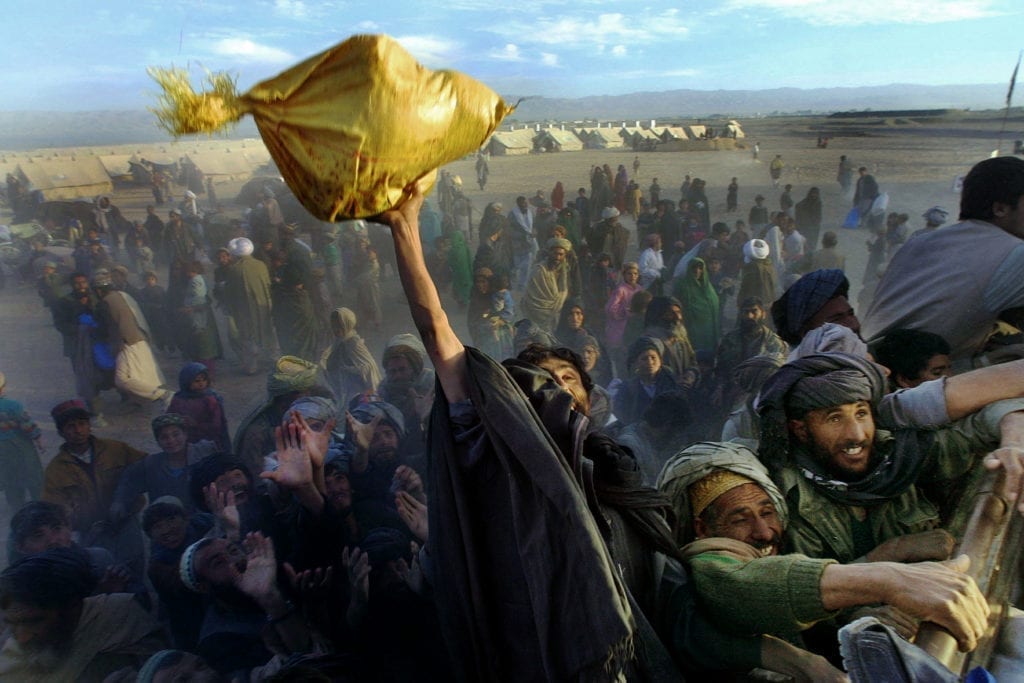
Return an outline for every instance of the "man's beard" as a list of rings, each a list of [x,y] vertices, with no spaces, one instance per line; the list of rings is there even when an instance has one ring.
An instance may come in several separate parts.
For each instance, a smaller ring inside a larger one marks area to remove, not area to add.
[[[398,450],[390,447],[382,447],[384,448],[371,449],[368,453],[369,460],[375,464],[386,465],[396,462],[398,455]]]
[[[849,443],[846,448],[858,446],[871,449],[868,457],[867,466],[862,472],[854,471],[834,462],[834,453],[827,450],[812,438],[808,445],[812,457],[830,476],[839,481],[851,483],[860,481],[874,471],[879,461],[880,456],[873,448],[870,442]]]
[[[762,320],[744,318],[740,320],[739,326],[741,331],[746,335],[751,335],[762,327],[764,323]]]
[[[688,336],[685,326],[681,321],[667,321],[663,325],[670,337],[680,338],[684,338]]]

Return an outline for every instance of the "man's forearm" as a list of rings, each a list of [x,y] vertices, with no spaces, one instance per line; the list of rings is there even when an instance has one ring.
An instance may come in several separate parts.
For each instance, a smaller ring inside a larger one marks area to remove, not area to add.
[[[951,420],[957,420],[978,411],[987,405],[999,400],[1024,396],[1024,359],[974,370],[948,378],[945,387],[947,411]]]
[[[832,611],[851,607],[886,602],[893,579],[891,569],[886,562],[866,562],[854,564],[832,564],[826,567],[822,575],[820,585],[822,606],[826,609]]]

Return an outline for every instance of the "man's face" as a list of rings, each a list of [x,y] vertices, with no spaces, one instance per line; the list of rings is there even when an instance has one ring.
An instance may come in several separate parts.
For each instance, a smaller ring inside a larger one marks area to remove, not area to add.
[[[590,401],[589,396],[583,386],[582,378],[578,370],[572,363],[552,356],[541,361],[538,366],[551,374],[558,385],[574,398],[573,408],[584,414],[589,414]]]
[[[350,481],[347,475],[335,469],[331,469],[325,476],[326,501],[333,511],[338,512],[351,508],[352,504],[352,491]]]
[[[550,265],[555,266],[559,265],[565,261],[566,255],[566,250],[561,247],[553,247],[549,250],[548,259]]]
[[[855,314],[854,310],[845,296],[840,295],[829,300],[805,323],[802,329],[803,334],[811,330],[816,329],[829,322],[849,328],[859,336],[860,328],[860,323]]]
[[[395,356],[388,359],[385,365],[385,373],[388,381],[401,382],[410,382],[414,380],[413,373],[413,367],[407,358],[400,356]]]
[[[187,448],[187,435],[179,426],[171,425],[160,430],[157,440],[158,445],[167,453],[171,455],[175,455],[183,453]]]
[[[476,288],[479,293],[484,294],[488,293],[489,289],[489,278],[485,275],[479,275],[474,278],[474,283]]]
[[[740,324],[743,329],[751,330],[761,325],[766,318],[766,313],[763,307],[756,305],[744,307],[740,311]]]
[[[832,475],[844,481],[856,481],[868,472],[871,463],[872,447],[875,434],[875,426],[870,406],[865,400],[810,411],[801,419],[789,419],[789,428],[799,441],[808,447],[813,457],[826,466]]]
[[[12,601],[4,611],[4,619],[12,637],[36,667],[43,670],[55,668],[62,660],[71,643],[73,634],[81,615],[81,603],[63,609],[38,607],[24,602]]]
[[[88,446],[91,433],[91,425],[88,418],[78,418],[70,420],[64,424],[60,431],[61,435],[72,449],[79,448],[83,448]]]
[[[75,293],[79,295],[84,295],[88,293],[89,289],[89,280],[85,277],[79,276],[72,279],[72,288]]]
[[[573,306],[570,310],[568,316],[568,322],[571,329],[578,330],[583,326],[584,318],[584,312],[579,306]]]
[[[588,373],[592,371],[596,365],[600,355],[598,349],[590,345],[583,347],[581,355],[584,364],[584,368]]]
[[[927,362],[924,369],[914,378],[908,378],[902,375],[896,375],[896,382],[899,387],[906,388],[916,387],[924,382],[950,376],[951,374],[951,359],[949,355],[945,354],[935,354]]]
[[[240,470],[235,469],[224,473],[215,480],[217,491],[221,492],[230,490],[234,493],[236,505],[242,505],[247,501],[249,493],[249,483],[245,474]]]
[[[175,549],[181,546],[185,540],[187,524],[184,515],[175,515],[161,520],[152,525],[149,534],[152,540],[162,546],[169,549]]]
[[[397,458],[397,454],[399,443],[398,435],[394,428],[382,422],[376,426],[368,451],[368,456],[372,461],[381,463],[392,462]]]
[[[247,564],[245,553],[239,544],[230,542],[225,539],[216,539],[198,551],[194,560],[198,578],[215,588],[234,586],[240,574],[244,572]]]
[[[734,488],[722,494],[712,502],[710,508],[712,524],[708,525],[702,517],[694,521],[698,538],[723,537],[744,542],[758,549],[763,556],[778,555],[783,530],[782,524],[775,507],[765,490],[757,484],[749,483]]]
[[[662,317],[663,322],[670,326],[675,324],[682,323],[683,317],[680,306],[673,304],[667,309]]]
[[[525,212],[528,207],[528,203],[525,197],[519,197],[515,200],[517,205],[520,210]]]
[[[68,525],[61,524],[56,526],[42,525],[33,530],[17,548],[20,553],[27,556],[36,555],[53,548],[72,547],[72,531]]]
[[[231,257],[229,253],[223,252],[218,252],[217,256],[218,262],[221,266],[228,266],[231,262]]]

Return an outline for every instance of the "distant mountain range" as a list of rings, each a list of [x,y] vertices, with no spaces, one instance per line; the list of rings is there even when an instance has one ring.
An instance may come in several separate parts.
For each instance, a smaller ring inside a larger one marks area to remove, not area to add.
[[[998,109],[1005,101],[1006,85],[992,84],[978,85],[932,86],[894,84],[885,86],[802,89],[782,88],[763,90],[678,90],[589,97],[573,99],[509,95],[506,100],[513,102],[525,97],[509,121],[523,123],[552,121],[615,120],[647,122],[651,119],[682,119],[766,116],[790,114],[826,114],[838,111],[874,109],[881,110],[944,108],[967,109]],[[147,111],[109,111],[65,112],[18,111],[0,113],[0,149],[13,151],[49,147],[93,146],[170,141],[170,137],[156,126],[154,115]],[[253,137],[258,134],[251,119],[245,119],[229,137]]]

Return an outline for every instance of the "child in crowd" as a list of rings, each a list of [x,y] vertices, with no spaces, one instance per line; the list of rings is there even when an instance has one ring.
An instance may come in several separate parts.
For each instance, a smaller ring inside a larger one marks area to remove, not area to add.
[[[223,397],[211,387],[211,379],[208,369],[203,363],[193,362],[185,365],[179,372],[179,390],[174,396],[168,408],[168,412],[187,416],[190,420],[190,428],[188,432],[188,443],[195,443],[205,440],[213,441],[221,451],[229,451],[231,446],[226,418]]]
[[[4,374],[0,372],[0,485],[4,490],[8,505],[12,512],[20,508],[25,502],[27,493],[29,499],[35,500],[39,497],[43,480],[43,471],[40,459],[44,452],[41,431],[20,402],[5,397],[6,379]]]

